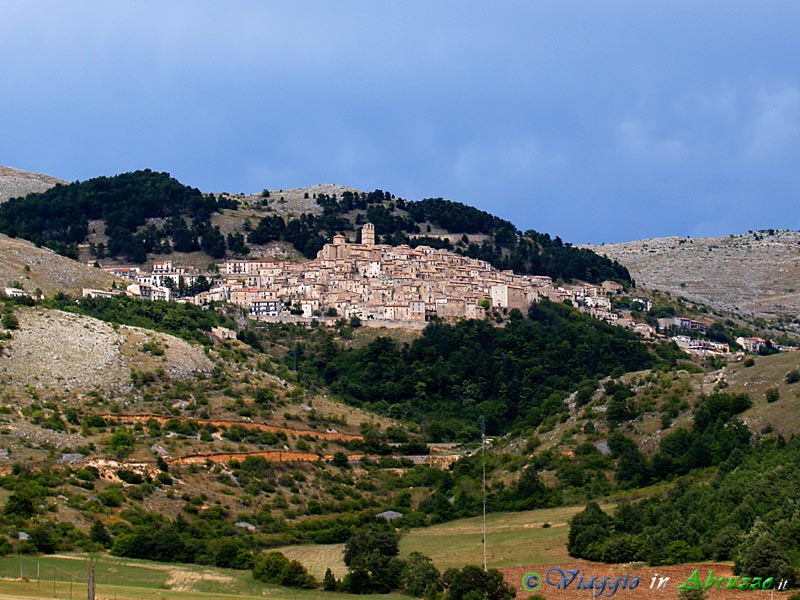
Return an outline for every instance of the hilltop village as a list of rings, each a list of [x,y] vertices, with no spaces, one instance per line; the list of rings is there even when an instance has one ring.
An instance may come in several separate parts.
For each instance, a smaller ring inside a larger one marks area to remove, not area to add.
[[[556,285],[549,276],[522,275],[497,269],[485,261],[466,257],[442,249],[376,244],[375,226],[368,222],[363,226],[360,243],[350,243],[339,233],[317,255],[316,259],[304,263],[268,260],[228,260],[216,266],[219,273],[203,274],[191,268],[173,265],[172,261],[155,262],[149,274],[137,267],[107,266],[101,268],[118,276],[133,280],[124,293],[144,299],[174,301],[205,305],[215,302],[226,302],[242,307],[250,318],[270,322],[331,323],[343,318],[374,326],[421,328],[430,320],[484,319],[490,311],[526,310],[531,303],[547,298],[555,302],[568,301],[591,317],[628,328],[647,338],[655,336],[658,330],[680,333],[703,332],[706,326],[701,322],[680,318],[659,320],[658,329],[646,323],[636,323],[631,318],[612,309],[611,297],[622,292],[624,288],[616,281],[606,281],[599,285],[580,283]],[[704,355],[730,353],[728,346],[686,335],[676,335],[673,339],[687,352]],[[110,296],[124,292],[86,289],[83,296]],[[650,310],[650,301],[634,298],[631,302],[640,303],[643,310]],[[743,345],[752,351],[760,340],[743,340]]]
[[[618,319],[606,294],[622,292],[622,286],[612,280],[597,286],[588,284],[555,286],[549,276],[525,276],[497,269],[485,261],[466,257],[442,249],[376,244],[375,226],[368,222],[362,228],[361,243],[350,243],[339,233],[317,255],[316,259],[304,263],[268,260],[228,260],[218,265],[218,274],[203,274],[190,268],[177,266],[170,261],[155,262],[150,273],[129,266],[103,266],[104,270],[135,282],[127,286],[126,294],[144,299],[189,302],[200,305],[216,302],[228,302],[245,308],[251,318],[275,321],[308,320],[318,318],[345,317],[382,325],[388,323],[421,324],[433,317],[448,320],[463,318],[484,318],[490,309],[523,310],[545,296],[555,301],[574,300],[590,309],[593,316],[610,321]],[[214,286],[190,296],[180,293],[214,277]],[[85,289],[86,296],[108,295],[119,293]]]

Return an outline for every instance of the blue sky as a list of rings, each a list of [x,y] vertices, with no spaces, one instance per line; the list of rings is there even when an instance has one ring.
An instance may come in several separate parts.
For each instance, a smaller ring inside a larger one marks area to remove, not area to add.
[[[799,229],[800,155],[800,4],[793,1],[536,1],[517,2],[336,0],[327,2],[211,1],[0,1],[0,54],[3,58],[0,98],[0,164],[46,173],[71,181],[148,167],[166,172],[205,191],[251,192],[333,182],[366,190],[381,188],[408,199],[443,197],[482,208],[514,222],[519,228],[545,231],[576,243],[620,241],[667,235],[723,235],[768,227]]]

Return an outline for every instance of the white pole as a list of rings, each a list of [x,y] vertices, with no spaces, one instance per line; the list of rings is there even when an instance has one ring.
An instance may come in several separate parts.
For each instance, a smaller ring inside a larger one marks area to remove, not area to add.
[[[486,480],[485,457],[485,422],[482,416],[482,428],[481,432],[482,452],[483,487],[483,562],[484,572],[488,571],[487,562],[487,546],[486,523]]]

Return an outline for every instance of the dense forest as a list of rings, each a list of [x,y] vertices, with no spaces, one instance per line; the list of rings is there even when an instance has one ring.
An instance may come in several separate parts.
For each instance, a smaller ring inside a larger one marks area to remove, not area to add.
[[[434,439],[474,439],[481,416],[485,417],[487,430],[492,433],[504,432],[515,426],[538,426],[544,419],[564,413],[566,395],[582,382],[652,366],[655,360],[640,339],[624,330],[584,316],[567,306],[545,301],[531,306],[528,320],[515,310],[501,329],[486,321],[465,321],[454,324],[431,323],[422,336],[404,347],[389,337],[380,337],[363,348],[341,350],[330,340],[303,354],[301,366],[346,401],[379,413],[426,423],[428,434]]]
[[[592,503],[571,522],[568,549],[575,557],[612,562],[645,561],[652,565],[685,563],[706,560],[735,560],[738,574],[794,580],[794,568],[800,567],[800,555],[796,543],[800,533],[800,514],[796,500],[800,494],[800,476],[794,467],[800,459],[800,438],[794,437],[788,442],[781,438],[767,437],[751,448],[746,445],[731,453],[723,460],[710,483],[681,478],[668,492],[636,502],[624,502],[609,516]]]

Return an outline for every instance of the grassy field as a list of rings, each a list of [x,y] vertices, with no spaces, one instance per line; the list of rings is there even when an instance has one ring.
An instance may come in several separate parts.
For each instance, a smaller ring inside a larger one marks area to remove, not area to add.
[[[490,567],[504,567],[553,563],[568,559],[566,548],[569,519],[584,508],[580,506],[511,513],[487,514],[487,562]],[[482,564],[482,517],[460,520],[424,529],[413,530],[401,539],[401,556],[414,551],[419,551],[431,557],[439,568],[458,567],[467,564]]]
[[[499,513],[487,515],[487,562],[490,567],[511,567],[525,565],[548,564],[571,559],[566,552],[569,519],[584,508],[580,506],[511,513]],[[415,529],[403,535],[400,542],[401,556],[406,556],[413,551],[419,551],[431,557],[440,570],[472,564],[482,565],[482,517],[460,520],[427,528]],[[338,577],[342,577],[347,571],[342,559],[343,545],[335,545],[314,545],[292,546],[276,548],[288,557],[302,562],[314,576],[320,579],[328,567]]]
[[[217,600],[268,598],[278,600],[333,600],[353,597],[348,595],[312,590],[294,590],[260,583],[254,580],[249,572],[188,565],[174,565],[96,555],[70,555],[66,556],[12,556],[0,558],[0,600],[15,598],[86,598],[88,569],[90,562],[95,564],[96,598],[122,600],[188,600],[192,599]],[[392,600],[405,599],[400,595],[384,596],[364,596],[364,598],[388,598]]]
[[[58,555],[41,557],[11,556],[0,558],[0,600],[7,598],[85,598],[89,563],[95,564],[97,599],[135,600],[140,599],[186,600],[193,598],[208,600],[263,598],[305,600],[346,598],[350,596],[319,591],[290,590],[256,582],[248,572],[188,565],[167,564],[97,555]],[[566,551],[568,520],[583,507],[567,507],[524,512],[491,514],[487,516],[487,558],[490,567],[514,567],[570,561]],[[401,537],[401,557],[417,550],[429,555],[440,569],[482,563],[482,518],[477,517],[410,531]],[[290,558],[301,561],[318,580],[328,567],[340,578],[347,572],[342,560],[343,544],[291,546],[277,549]],[[379,597],[401,599],[402,595]]]

